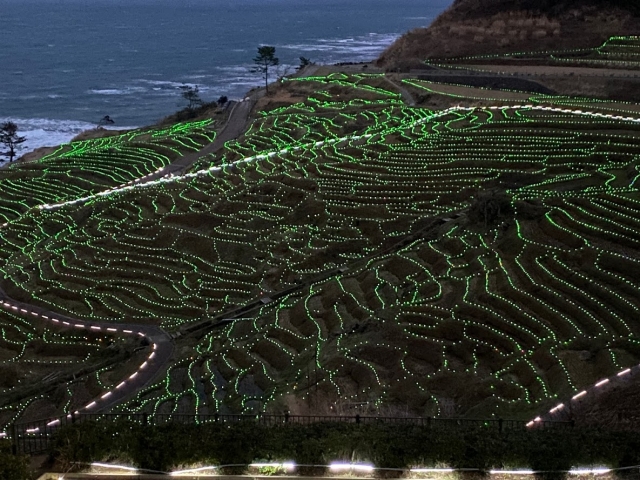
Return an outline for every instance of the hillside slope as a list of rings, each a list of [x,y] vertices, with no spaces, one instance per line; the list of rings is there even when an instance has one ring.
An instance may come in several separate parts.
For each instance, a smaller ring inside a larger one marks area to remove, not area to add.
[[[210,123],[183,124],[72,144],[33,164],[8,168],[0,179],[1,287],[14,299],[86,322],[157,325],[175,334],[175,353],[167,372],[113,411],[175,416],[289,411],[293,414],[360,414],[528,418],[640,361],[640,232],[640,122],[635,118],[640,106],[510,92],[451,90],[451,102],[473,104],[445,110],[408,107],[395,84],[380,74],[336,74],[284,81],[273,94],[297,100],[261,111],[244,135],[197,161],[188,174],[130,186],[132,175],[144,176],[213,139]],[[0,432],[8,431],[11,419],[66,414],[132,374],[115,363],[48,398],[35,397],[6,405],[0,417]],[[44,341],[66,339],[80,346],[91,342],[83,336],[34,332],[18,323],[32,315],[0,317],[0,367],[38,360],[44,367],[30,375],[48,375],[58,360],[45,356]],[[405,80],[401,89],[434,97],[437,86],[421,79]],[[24,383],[25,368],[8,371]],[[96,345],[86,345],[87,352],[101,353]]]
[[[442,14],[427,28],[416,29],[404,35],[385,51],[378,60],[378,65],[391,70],[405,70],[419,66],[424,59],[437,57],[450,57],[523,51],[538,51],[593,47],[616,35],[632,35],[640,33],[640,8],[636,3],[619,0],[541,0],[456,0],[452,6]]]

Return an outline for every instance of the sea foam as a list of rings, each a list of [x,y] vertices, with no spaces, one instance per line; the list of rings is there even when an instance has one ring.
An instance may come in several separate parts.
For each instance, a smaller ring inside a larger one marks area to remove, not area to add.
[[[21,156],[40,147],[61,145],[68,142],[77,135],[82,132],[96,127],[94,123],[78,121],[47,119],[42,119],[0,118],[0,123],[11,121],[15,123],[18,127],[18,135],[26,137],[26,141],[21,145],[17,156]],[[131,126],[109,126],[109,130],[126,130],[136,128]]]

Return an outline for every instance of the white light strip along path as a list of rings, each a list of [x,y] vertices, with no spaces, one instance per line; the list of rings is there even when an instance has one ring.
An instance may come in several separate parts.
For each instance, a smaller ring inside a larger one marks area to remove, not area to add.
[[[154,343],[142,332],[137,331],[120,329],[111,327],[104,328],[94,324],[75,321],[73,324],[56,318],[52,318],[35,311],[30,311],[19,306],[16,303],[4,300],[0,303],[0,307],[6,309],[19,310],[26,315],[29,314],[36,317],[55,324],[62,324],[92,331],[101,331],[105,330],[112,334],[122,334],[130,336],[139,336],[147,339],[152,347],[152,351],[134,373],[118,385],[110,390],[102,393],[99,397],[73,413],[78,414],[87,411],[95,410],[102,403],[111,396],[114,391],[124,387],[137,376],[139,372],[148,366],[148,362],[152,361],[158,345]],[[62,422],[58,419],[47,423],[47,426],[54,426],[58,425]],[[28,429],[26,433],[38,433],[40,428]],[[0,438],[5,437],[6,433],[0,431]],[[71,418],[70,413],[66,418]]]
[[[68,201],[52,204],[44,204],[37,207],[42,210],[54,210],[65,206],[81,204],[99,198],[143,188],[190,179],[220,171],[225,167],[251,162],[310,148],[320,147],[345,141],[354,141],[371,138],[373,134],[346,136],[302,145],[277,151],[273,151],[254,156],[244,158],[222,166],[215,166],[195,172],[177,176],[173,175],[163,177],[157,180],[139,183],[146,178],[161,172],[165,167],[143,177],[133,180],[122,186],[116,187],[91,195]],[[409,129],[455,112],[466,112],[478,110],[526,110],[555,112],[576,115],[587,116],[600,119],[606,119],[637,123],[640,124],[640,118],[628,117],[587,111],[566,109],[528,104],[529,105],[514,105],[483,107],[462,107],[458,106],[440,111],[408,124],[404,128]]]

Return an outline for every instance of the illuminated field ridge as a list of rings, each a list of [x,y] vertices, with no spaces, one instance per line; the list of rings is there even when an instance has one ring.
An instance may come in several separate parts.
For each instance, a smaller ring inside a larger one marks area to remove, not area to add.
[[[333,75],[290,80],[284,84],[300,101],[262,111],[244,135],[216,153],[202,156],[189,172],[141,183],[137,179],[159,171],[179,155],[201,149],[216,135],[205,123],[69,145],[37,164],[14,167],[0,176],[0,212],[4,217],[0,263],[4,288],[12,298],[90,323],[155,325],[178,335],[169,371],[113,411],[163,414],[283,412],[363,412],[441,416],[513,416],[529,418],[638,363],[640,202],[638,159],[640,155],[640,118],[629,104],[610,109],[594,100],[551,96],[519,97],[520,93],[496,91],[482,99],[492,105],[470,107],[468,97],[451,95],[463,105],[437,111],[407,106],[399,92],[380,75]],[[70,383],[58,397],[27,397],[0,409],[0,431],[17,418],[69,414],[115,386],[142,364],[134,358],[120,366],[109,366],[90,374],[92,389],[82,382]],[[18,314],[2,312],[1,368],[27,361],[35,343],[61,342],[68,332],[30,323]],[[402,85],[435,94],[440,85],[409,79]],[[205,320],[218,326],[195,332],[189,329]],[[79,347],[89,340],[73,336],[70,342]],[[23,180],[36,171],[38,182]]]

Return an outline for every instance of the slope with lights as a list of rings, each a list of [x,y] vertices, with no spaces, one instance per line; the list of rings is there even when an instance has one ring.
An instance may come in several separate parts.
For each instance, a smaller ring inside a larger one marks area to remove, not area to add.
[[[43,208],[24,209],[0,233],[4,247],[0,267],[13,297],[91,322],[152,323],[187,335],[177,341],[180,353],[163,378],[118,407],[116,411],[166,414],[273,411],[354,411],[377,412],[401,405],[420,415],[525,415],[581,392],[589,385],[637,363],[638,263],[640,116],[554,104],[552,96],[541,102],[502,102],[483,107],[455,107],[437,112],[405,106],[398,93],[378,75],[335,75],[288,81],[292,88],[312,89],[306,100],[263,112],[242,138],[228,143],[223,151],[202,158],[190,173],[139,184],[115,185],[40,202]],[[204,319],[219,326],[196,336],[189,327]]]

